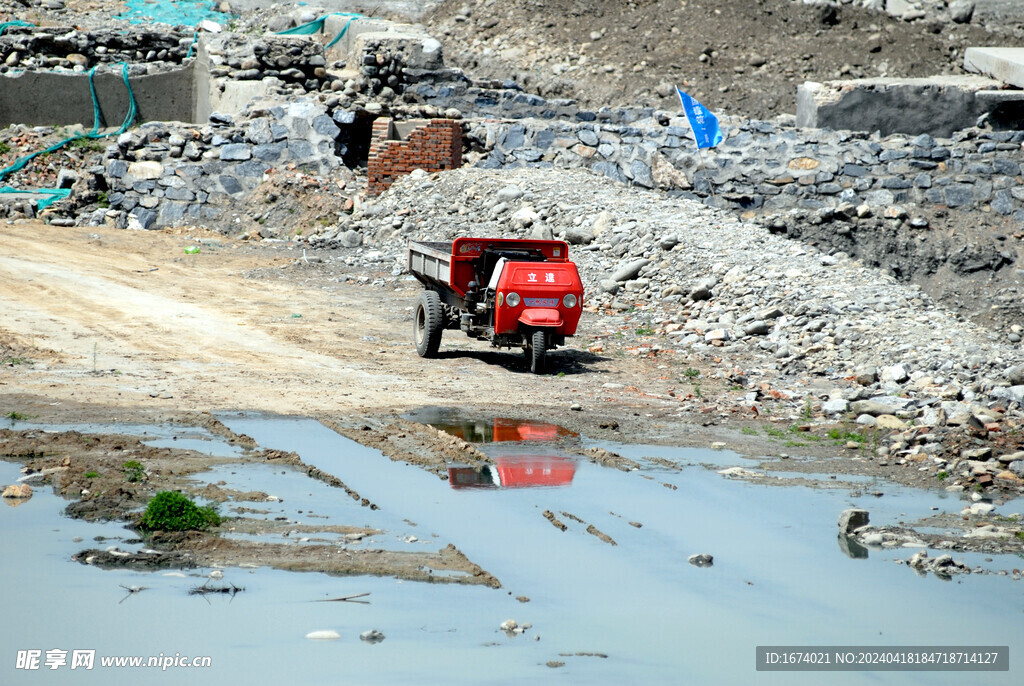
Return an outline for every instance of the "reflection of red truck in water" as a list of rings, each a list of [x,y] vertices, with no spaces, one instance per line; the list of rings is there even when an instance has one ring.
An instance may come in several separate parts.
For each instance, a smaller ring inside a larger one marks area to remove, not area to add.
[[[479,488],[557,487],[570,485],[575,473],[575,461],[569,458],[554,456],[530,456],[497,457],[495,463],[478,468],[462,465],[453,465],[448,468],[450,485],[456,489]]]
[[[427,289],[420,296],[415,313],[414,334],[417,351],[423,358],[437,355],[444,328],[458,328],[469,336],[488,341],[495,347],[522,347],[526,351],[531,371],[539,374],[545,371],[547,351],[564,344],[566,336],[574,336],[581,313],[583,292],[581,279],[574,263],[568,259],[568,245],[564,241],[474,238],[459,238],[452,242],[408,242],[408,269]]]
[[[579,436],[574,432],[554,424],[499,417],[487,420],[468,420],[431,423],[435,427],[472,443],[508,442],[515,441],[550,441]]]

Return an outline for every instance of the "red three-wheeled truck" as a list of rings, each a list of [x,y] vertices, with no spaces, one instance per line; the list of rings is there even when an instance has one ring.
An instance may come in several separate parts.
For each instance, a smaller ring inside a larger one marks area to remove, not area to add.
[[[522,347],[526,352],[531,372],[540,374],[545,372],[547,352],[565,343],[565,337],[575,335],[582,308],[583,287],[576,265],[568,259],[568,245],[564,241],[480,238],[459,238],[451,242],[410,242],[408,246],[408,270],[426,287],[417,303],[414,320],[414,336],[417,352],[425,358],[437,355],[444,328],[460,329],[471,337],[488,341],[495,347]]]

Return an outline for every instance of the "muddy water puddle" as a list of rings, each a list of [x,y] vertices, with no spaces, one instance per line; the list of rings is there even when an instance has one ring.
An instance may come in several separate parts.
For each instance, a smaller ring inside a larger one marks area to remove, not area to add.
[[[194,477],[241,491],[264,491],[280,501],[224,504],[267,510],[258,516],[292,525],[347,525],[382,531],[353,545],[402,548],[453,544],[503,583],[501,589],[227,567],[222,580],[246,589],[232,597],[189,595],[189,590],[206,582],[207,568],[181,575],[100,570],[69,561],[85,545],[132,547],[120,540],[92,543],[93,536],[134,538],[117,524],[88,524],[61,517],[64,502],[43,489],[19,508],[0,508],[6,551],[0,558],[0,580],[25,600],[17,619],[0,627],[0,682],[18,684],[39,676],[13,669],[17,649],[96,649],[98,655],[211,655],[214,667],[187,673],[190,682],[413,683],[497,684],[529,679],[545,683],[822,683],[963,683],[963,675],[936,672],[759,674],[753,669],[756,645],[1010,645],[1012,655],[1024,646],[1017,638],[1024,615],[1024,586],[1005,577],[977,574],[945,581],[930,575],[924,578],[893,561],[909,558],[913,549],[869,550],[867,559],[852,557],[838,542],[836,519],[849,506],[869,509],[873,524],[912,522],[940,512],[959,512],[964,502],[954,496],[855,481],[840,489],[774,488],[725,477],[700,465],[747,465],[742,456],[719,451],[583,442],[636,460],[643,468],[629,472],[599,466],[536,440],[491,442],[482,446],[499,474],[469,487],[382,456],[310,420],[227,414],[220,421],[264,447],[297,452],[304,462],[338,477],[380,508],[364,508],[343,493],[290,468],[227,464]],[[47,681],[83,683],[141,683],[136,670],[98,669],[85,673],[63,669],[47,674]],[[954,553],[971,566],[1021,567],[1015,558]],[[1021,670],[983,674],[984,684],[1020,683]],[[147,670],[146,683],[181,683],[173,671]],[[507,618],[532,625],[523,634],[509,636],[498,628]],[[342,634],[338,641],[309,641],[304,634],[325,628]],[[699,568],[686,562],[696,552],[714,555],[713,567]],[[367,592],[369,604],[316,601]],[[0,462],[0,482],[14,482],[18,466]],[[371,627],[387,637],[373,646],[357,636]],[[1024,512],[1024,502],[1002,504],[1002,512]],[[561,473],[557,484],[534,476]],[[146,586],[127,598],[124,587]]]

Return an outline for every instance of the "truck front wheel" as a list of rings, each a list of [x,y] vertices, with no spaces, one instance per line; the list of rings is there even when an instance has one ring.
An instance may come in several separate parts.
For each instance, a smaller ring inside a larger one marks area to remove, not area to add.
[[[533,332],[530,350],[530,371],[535,374],[544,374],[546,370],[547,336],[544,330],[540,329]]]
[[[436,357],[439,348],[444,328],[444,309],[438,293],[429,290],[421,293],[416,308],[414,320],[414,337],[417,353],[422,357]]]

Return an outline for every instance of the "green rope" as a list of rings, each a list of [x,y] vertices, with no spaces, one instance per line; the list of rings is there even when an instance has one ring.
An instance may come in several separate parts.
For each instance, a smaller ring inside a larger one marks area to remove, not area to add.
[[[311,22],[289,29],[277,32],[276,35],[309,35],[323,31],[325,20],[330,16],[344,16],[349,18],[342,30],[325,46],[325,50],[335,44],[344,36],[352,22],[357,19],[366,17],[358,13],[334,12],[323,16]]]
[[[15,193],[36,195],[41,196],[35,200],[37,211],[44,209],[54,202],[67,198],[71,194],[71,189],[49,189],[27,190],[16,189],[11,187],[0,187],[0,194],[11,194]]]
[[[35,25],[31,23],[19,20],[11,21],[0,23],[0,35],[2,35],[7,28],[12,27],[31,27]]]
[[[199,33],[195,31],[192,42],[189,47],[188,51],[184,59],[189,59],[192,55],[193,50],[198,41],[199,37]]]
[[[0,170],[0,182],[6,176],[23,168],[33,159],[39,156],[53,152],[63,147],[72,141],[84,138],[97,139],[112,136],[117,136],[126,131],[136,117],[137,113],[136,101],[128,79],[128,63],[122,63],[122,76],[129,95],[129,108],[121,127],[116,131],[108,133],[99,133],[102,118],[94,83],[95,65],[89,72],[89,83],[94,111],[94,127],[89,133],[81,133],[73,135],[43,150],[22,157],[15,161],[12,165]],[[0,192],[36,192],[34,191],[22,191],[5,187],[0,188]],[[38,192],[51,192],[50,188]],[[62,189],[52,189],[57,192]]]

